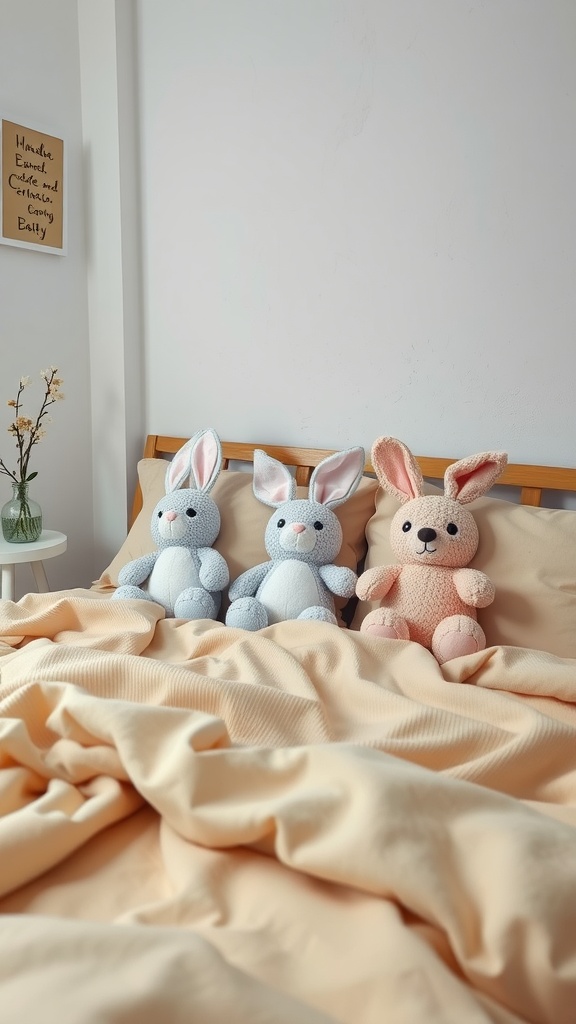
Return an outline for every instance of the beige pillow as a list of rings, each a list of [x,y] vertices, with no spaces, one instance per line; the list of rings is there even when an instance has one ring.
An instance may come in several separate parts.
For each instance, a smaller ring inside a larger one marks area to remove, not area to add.
[[[470,565],[485,572],[496,586],[496,598],[488,608],[478,610],[478,619],[485,632],[488,646],[507,645],[543,650],[561,657],[576,658],[576,511],[522,506],[494,497],[483,497],[469,504],[479,528],[480,541],[478,550]],[[390,522],[399,505],[397,499],[378,488],[375,511],[366,528],[368,546],[365,567],[395,563],[389,542]],[[377,603],[359,602],[351,627],[359,630],[363,618]],[[427,484],[430,493],[437,490]]]
[[[264,531],[273,510],[256,499],[252,487],[252,473],[226,470],[221,472],[211,492],[221,512],[221,531],[214,546],[227,561],[231,582],[247,569],[269,559],[264,544]],[[124,564],[156,549],[150,531],[152,512],[157,502],[164,493],[166,462],[159,459],[144,459],[138,463],[138,474],[143,496],[143,506],[118,553],[93,586],[98,591],[110,591],[118,585],[118,573]],[[366,553],[366,524],[373,513],[377,482],[365,476],[351,499],[335,509],[343,531],[343,543],[336,563],[356,570]],[[348,601],[336,598],[337,609],[341,614]],[[297,497],[308,497],[308,488],[298,486]],[[225,593],[220,618],[229,604]]]

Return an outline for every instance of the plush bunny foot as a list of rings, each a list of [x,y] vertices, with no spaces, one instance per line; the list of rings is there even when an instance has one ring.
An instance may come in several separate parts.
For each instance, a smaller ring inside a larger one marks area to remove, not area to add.
[[[484,632],[476,621],[466,616],[454,615],[441,621],[434,632],[432,639],[431,649],[438,662],[442,664],[454,658],[474,653],[485,648],[486,640]]]
[[[210,593],[200,588],[189,588],[181,593],[177,599],[174,606],[174,617],[186,619],[215,619],[217,615],[219,607]]]
[[[133,585],[124,585],[118,587],[112,595],[112,599],[138,599],[140,600],[153,601],[149,594],[138,587]]]
[[[361,632],[366,632],[368,635],[377,637],[404,640],[410,640],[408,625],[405,620],[391,612],[390,610],[382,608],[368,614],[363,621],[360,628]]]
[[[264,628],[268,625],[268,615],[263,605],[256,599],[252,597],[246,597],[244,598],[239,598],[232,602],[226,615],[225,624],[228,626],[254,631]]]
[[[336,616],[329,610],[321,606],[311,606],[298,615],[298,620],[307,620],[322,621],[337,624]]]

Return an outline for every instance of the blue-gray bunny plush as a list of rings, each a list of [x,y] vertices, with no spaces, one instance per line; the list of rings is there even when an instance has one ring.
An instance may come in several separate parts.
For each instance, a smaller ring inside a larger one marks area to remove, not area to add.
[[[112,596],[116,599],[143,599],[163,605],[167,617],[191,619],[215,619],[219,611],[222,593],[229,581],[229,571],[225,559],[212,546],[219,534],[221,522],[218,506],[209,494],[219,474],[222,463],[221,443],[215,431],[210,428],[198,432],[178,451],[168,466],[165,479],[165,494],[156,505],[151,519],[151,533],[158,550],[130,562],[119,571],[119,586]]]
[[[259,449],[254,452],[253,490],[257,499],[276,509],[265,530],[265,548],[271,559],[248,570],[239,576],[229,588],[230,605],[226,617],[226,625],[256,631],[272,623],[290,619],[309,619],[337,623],[333,595],[349,598],[354,594],[358,575],[353,570],[333,564],[340,550],[343,537],[341,525],[332,509],[346,501],[355,491],[361,479],[365,463],[365,450],[359,446],[328,456],[315,468],[310,481],[308,499],[296,499],[296,482],[288,468]]]

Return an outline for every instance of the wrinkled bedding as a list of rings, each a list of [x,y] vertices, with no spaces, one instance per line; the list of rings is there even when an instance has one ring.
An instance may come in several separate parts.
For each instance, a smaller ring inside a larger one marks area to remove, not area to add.
[[[93,591],[76,590],[0,602],[0,990],[3,1024],[37,1020],[54,1024],[205,1022],[388,1024],[573,1023],[576,1010],[576,661],[522,648],[497,647],[439,666],[429,652],[413,643],[376,639],[324,623],[288,621],[252,634],[213,623],[164,619],[161,607],[143,602],[114,602]]]

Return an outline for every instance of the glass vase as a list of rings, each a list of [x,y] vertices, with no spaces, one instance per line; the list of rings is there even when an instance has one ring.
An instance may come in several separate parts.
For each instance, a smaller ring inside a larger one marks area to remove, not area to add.
[[[40,506],[34,499],[30,498],[28,491],[28,483],[21,481],[12,484],[13,493],[11,499],[3,505],[0,513],[3,536],[5,540],[11,543],[27,543],[35,541],[40,537],[42,530],[42,511]]]

